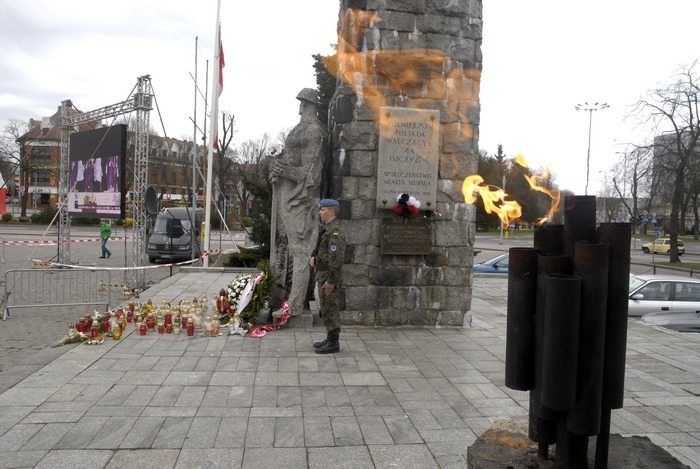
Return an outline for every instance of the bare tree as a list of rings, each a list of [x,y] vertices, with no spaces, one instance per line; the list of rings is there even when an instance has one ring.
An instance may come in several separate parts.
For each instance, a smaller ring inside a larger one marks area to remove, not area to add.
[[[26,133],[28,127],[26,123],[22,121],[11,119],[6,125],[3,133],[0,137],[0,159],[3,162],[2,167],[6,184],[13,179],[15,174],[19,173],[24,192],[21,196],[21,216],[26,216],[27,191],[29,184],[29,176],[31,171],[29,155],[21,155],[21,148],[17,140]],[[7,172],[8,168],[11,171]]]
[[[251,200],[252,194],[246,186],[251,183],[259,183],[265,181],[269,182],[269,158],[279,154],[283,145],[278,142],[272,142],[269,135],[266,133],[257,140],[248,140],[242,143],[233,150],[233,158],[235,162],[236,174],[235,183],[233,187],[234,192],[242,207],[248,207]]]
[[[670,262],[676,263],[680,262],[677,246],[677,242],[680,229],[680,214],[684,207],[683,203],[688,185],[688,178],[691,168],[697,166],[700,152],[699,97],[699,90],[700,77],[697,70],[698,62],[682,67],[675,81],[669,85],[652,90],[648,98],[637,102],[636,111],[647,115],[647,122],[657,134],[668,130],[654,140],[654,172],[666,174],[670,188],[671,211],[668,229],[671,240]]]
[[[613,169],[613,177],[612,182],[614,190],[622,204],[629,214],[631,219],[636,223],[639,219],[642,210],[650,211],[659,184],[652,184],[652,160],[653,154],[651,146],[639,146],[626,153],[621,154],[618,163]],[[641,230],[642,225],[638,224],[638,230]],[[639,206],[643,200],[643,207]]]

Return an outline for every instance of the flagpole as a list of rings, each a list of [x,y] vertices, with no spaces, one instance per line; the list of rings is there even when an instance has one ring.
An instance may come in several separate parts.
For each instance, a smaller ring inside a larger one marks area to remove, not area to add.
[[[194,215],[197,207],[196,202],[196,168],[198,152],[197,137],[197,110],[198,88],[198,84],[197,80],[198,76],[198,37],[195,37],[195,50],[194,59],[195,57],[194,86],[194,100],[193,123],[193,138],[192,161],[192,185],[190,194],[193,217],[193,219],[197,219]],[[192,234],[191,239],[191,258],[195,260],[197,240],[195,238],[196,226],[191,226],[191,230]]]
[[[220,33],[220,8],[221,2],[218,0],[217,4],[214,63],[219,66],[214,67],[215,72],[212,74],[211,89],[212,102],[209,135],[207,165],[207,178],[205,188],[205,216],[204,239],[204,252],[203,265],[206,269],[209,265],[210,239],[211,204],[212,196],[213,148],[217,137],[218,121],[218,100],[220,89],[221,77],[220,56],[221,52],[220,48],[221,44]]]

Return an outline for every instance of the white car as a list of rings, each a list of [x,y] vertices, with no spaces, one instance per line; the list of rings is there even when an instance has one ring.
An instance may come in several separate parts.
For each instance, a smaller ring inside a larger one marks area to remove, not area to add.
[[[700,279],[689,277],[666,275],[630,275],[628,310],[628,316],[642,316],[649,313],[671,313],[700,311]]]

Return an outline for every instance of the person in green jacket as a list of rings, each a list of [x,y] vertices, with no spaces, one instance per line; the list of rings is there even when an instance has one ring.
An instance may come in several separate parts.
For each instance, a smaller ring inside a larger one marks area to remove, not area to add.
[[[340,210],[340,205],[338,201],[333,199],[322,199],[319,203],[319,216],[322,224],[315,249],[309,263],[314,270],[320,298],[320,315],[322,316],[327,333],[327,339],[313,344],[315,353],[322,354],[335,353],[340,351],[339,338],[341,327],[339,312],[338,294],[341,283],[341,270],[344,259],[346,240],[337,217]]]
[[[109,220],[102,220],[100,228],[101,250],[102,256],[101,254],[100,258],[109,258],[111,255],[111,251],[107,247],[107,243],[111,235],[111,228]]]

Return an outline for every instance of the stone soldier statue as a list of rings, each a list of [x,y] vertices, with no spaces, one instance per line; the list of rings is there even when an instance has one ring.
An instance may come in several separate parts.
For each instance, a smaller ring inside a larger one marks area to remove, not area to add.
[[[313,89],[305,88],[296,96],[300,101],[300,121],[287,136],[282,156],[273,160],[271,167],[271,173],[273,184],[273,217],[277,226],[272,226],[272,236],[286,236],[288,245],[288,254],[292,267],[292,277],[289,304],[292,315],[302,315],[310,277],[308,260],[314,247],[312,242],[317,236],[318,222],[316,206],[320,195],[321,175],[326,145],[326,131],[317,117],[318,95]],[[277,259],[270,259],[276,265],[285,265],[286,263]],[[287,272],[277,272],[283,277]]]

